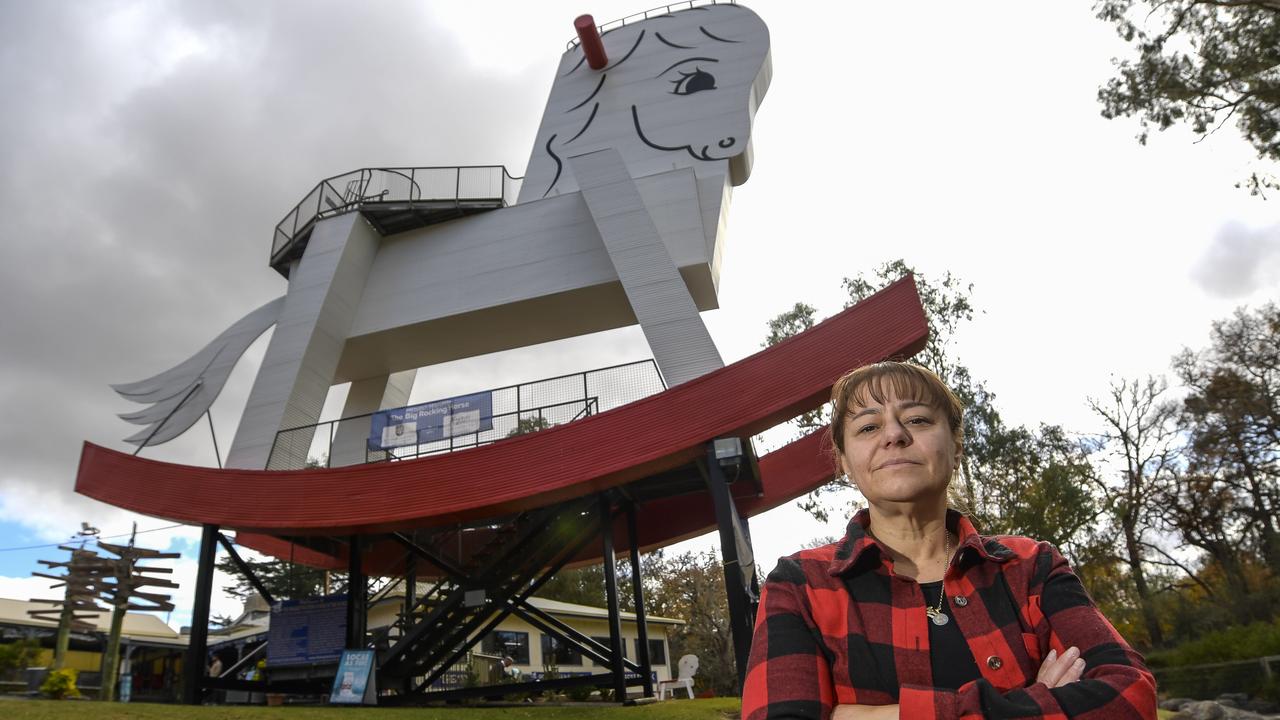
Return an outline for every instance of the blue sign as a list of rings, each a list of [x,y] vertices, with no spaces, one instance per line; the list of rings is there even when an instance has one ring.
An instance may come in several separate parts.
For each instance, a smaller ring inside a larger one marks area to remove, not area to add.
[[[428,443],[457,436],[473,434],[493,429],[492,392],[484,392],[400,408],[379,411],[372,416],[368,446],[370,450],[387,450],[398,447]]]
[[[331,691],[330,704],[376,704],[376,683],[373,673],[376,653],[372,650],[345,650],[342,655]]]
[[[346,633],[346,595],[332,595],[318,598],[278,601],[271,606],[267,664],[273,667],[333,662],[340,658],[345,647]]]

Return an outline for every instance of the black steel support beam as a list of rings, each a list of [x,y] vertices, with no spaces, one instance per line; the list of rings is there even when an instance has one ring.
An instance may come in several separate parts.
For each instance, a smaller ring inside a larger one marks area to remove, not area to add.
[[[194,601],[191,620],[189,644],[184,662],[183,679],[183,703],[190,705],[199,705],[203,702],[204,676],[207,666],[206,659],[209,617],[218,530],[217,525],[203,525]]]
[[[638,543],[637,513],[634,503],[627,503],[626,512],[633,592],[637,631],[638,657],[643,684],[644,697],[649,698],[654,696],[651,660],[648,643],[647,622]]]
[[[712,497],[719,531],[724,575],[738,683],[739,694],[744,682],[752,634],[750,604],[746,589],[747,582],[742,573],[738,553],[738,544],[734,524],[734,517],[737,513],[730,491],[728,483],[715,452],[714,443],[708,443],[706,447],[707,485]]]
[[[612,661],[609,657],[609,648],[526,601],[518,605],[513,601],[507,601],[512,613],[544,632],[557,638],[576,648],[584,655],[601,665],[612,666]],[[642,670],[639,665],[627,659],[624,654],[623,663],[626,670],[639,674]]]
[[[427,688],[486,634],[492,630],[511,612],[510,608],[512,603],[518,605],[522,604],[583,550],[600,530],[595,522],[588,522],[578,537],[558,543],[561,549],[541,574],[522,575],[513,586],[525,588],[507,606],[490,616],[489,621],[477,630],[472,626],[466,628],[466,635],[473,640],[464,644],[446,659],[438,665],[438,669],[429,675],[415,688],[415,692],[421,692]]]
[[[233,562],[268,605],[274,604],[274,598],[250,567],[242,558],[231,542],[220,532],[216,532],[218,541],[228,553]]]
[[[417,555],[411,550],[407,550],[405,557],[405,573],[404,578],[405,594],[403,604],[401,623],[401,635],[413,624],[413,616],[417,601],[416,584],[416,575]],[[412,688],[412,676],[406,676],[402,680],[401,693],[409,693]]]
[[[622,661],[623,656],[621,623],[616,576],[616,566],[614,554],[612,508],[607,494],[601,494],[599,501],[600,505],[603,564],[610,636],[610,648],[613,661],[611,668],[614,678],[615,701],[623,703],[626,699],[626,683],[625,672]]]
[[[347,628],[346,649],[363,649],[365,645],[365,638],[367,626],[367,581],[363,567],[363,538],[359,535],[352,535],[349,539],[348,585],[347,592]]]

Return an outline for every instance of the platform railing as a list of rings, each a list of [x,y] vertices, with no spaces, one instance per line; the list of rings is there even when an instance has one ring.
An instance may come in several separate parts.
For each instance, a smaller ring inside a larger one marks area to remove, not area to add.
[[[364,462],[396,461],[485,445],[519,434],[575,421],[634,401],[662,391],[666,387],[654,360],[643,360],[482,391],[490,395],[492,412],[487,419],[493,428],[419,444],[413,444],[389,449],[371,450],[365,441]],[[330,466],[339,424],[353,421],[367,430],[374,412],[282,430],[276,434],[267,467],[270,471]]]
[[[660,6],[641,12],[632,14],[597,26],[598,31],[602,34],[629,24],[642,21],[653,17],[657,17],[696,7],[720,4],[736,4],[736,0],[683,0],[685,1]],[[566,44],[566,49],[572,49],[578,46],[580,41],[575,37]]]
[[[454,167],[414,167],[364,168],[323,179],[287,213],[275,228],[270,259],[273,265],[294,240],[312,227],[318,220],[353,211],[372,204],[436,202],[490,202],[510,205],[515,203],[522,178],[511,176],[504,166],[458,166]]]

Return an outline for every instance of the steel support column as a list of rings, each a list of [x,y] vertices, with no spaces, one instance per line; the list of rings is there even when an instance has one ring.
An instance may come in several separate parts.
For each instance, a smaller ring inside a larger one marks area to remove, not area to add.
[[[416,573],[417,555],[411,550],[406,550],[404,585],[405,593],[402,611],[401,626],[402,636],[413,623],[414,611],[417,602],[416,583]],[[403,678],[401,692],[406,695],[412,691],[413,683],[413,675],[408,675]]]
[[[367,581],[362,564],[364,543],[361,535],[351,535],[349,539],[349,551],[347,601],[347,630],[346,649],[364,649],[367,624]]]
[[[184,661],[183,680],[183,704],[198,705],[203,701],[203,682],[206,669],[207,638],[214,567],[217,546],[218,525],[203,525],[188,648]]]
[[[272,605],[275,601],[273,596],[253,571],[251,567],[245,562],[228,538],[219,531],[216,536],[219,542],[227,552],[233,562],[268,605]]]
[[[737,513],[730,491],[729,485],[717,458],[713,442],[706,445],[706,459],[708,488],[713,501],[719,531],[723,568],[738,681],[739,694],[744,681],[752,634],[750,602],[747,592],[747,581],[743,575],[739,561],[738,544],[735,530],[734,517]]]
[[[644,598],[638,544],[637,516],[635,503],[627,503],[626,511],[633,592],[637,631],[638,657],[643,683],[643,696],[647,698],[653,697],[654,693],[651,658],[648,645],[647,620]]]
[[[604,574],[610,636],[610,648],[613,662],[611,667],[615,700],[620,703],[626,701],[626,683],[623,659],[622,635],[618,593],[616,579],[616,566],[614,554],[613,529],[611,504],[606,494],[601,494],[599,502],[599,511],[601,515],[601,530],[603,542],[603,552]]]
[[[402,614],[405,628],[412,620],[413,609],[417,602],[416,583],[416,568],[417,556],[411,551],[406,551],[404,582],[405,591]]]

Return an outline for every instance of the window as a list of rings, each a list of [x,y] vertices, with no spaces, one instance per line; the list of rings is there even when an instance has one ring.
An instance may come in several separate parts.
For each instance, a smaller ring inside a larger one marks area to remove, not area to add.
[[[591,639],[599,643],[605,648],[606,652],[610,646],[610,636],[592,636]],[[622,643],[621,645],[624,659],[628,657],[627,651],[628,645],[626,638],[622,638]]]
[[[512,657],[515,663],[526,665],[530,663],[530,657],[529,634],[525,632],[499,631],[494,631],[486,635],[481,647],[487,653]]]
[[[582,656],[579,650],[553,636],[543,634],[541,640],[542,662],[544,666],[553,664],[557,666],[568,666],[583,665]]]
[[[667,663],[665,644],[662,639],[648,639],[649,653],[649,660],[651,665],[659,665]],[[638,657],[639,653],[640,642],[638,638],[634,640]]]
[[[662,639],[648,639],[649,657],[651,665],[659,665],[667,663],[665,643]]]

